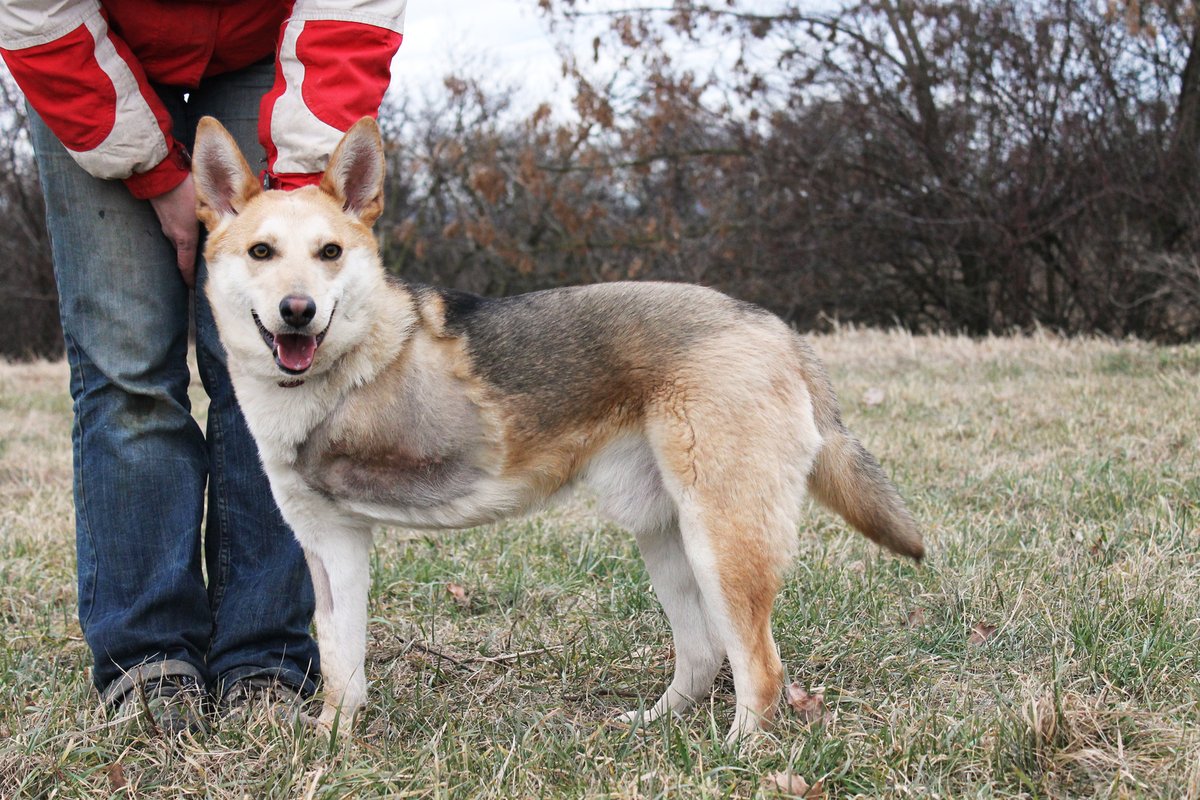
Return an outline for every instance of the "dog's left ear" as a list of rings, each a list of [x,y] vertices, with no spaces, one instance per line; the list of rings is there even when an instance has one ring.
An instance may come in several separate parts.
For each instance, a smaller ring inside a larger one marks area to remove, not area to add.
[[[376,120],[364,116],[348,130],[331,157],[320,184],[320,189],[335,198],[345,210],[367,226],[372,226],[384,210],[384,156],[381,135]]]
[[[233,138],[217,120],[211,117],[203,117],[198,124],[194,149],[192,168],[197,204],[197,215],[210,232],[224,220],[238,214],[249,200],[263,191],[261,184],[254,176]]]

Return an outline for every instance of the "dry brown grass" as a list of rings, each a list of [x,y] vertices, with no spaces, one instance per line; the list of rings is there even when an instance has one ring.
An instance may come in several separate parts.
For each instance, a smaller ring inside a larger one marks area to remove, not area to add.
[[[663,621],[628,536],[600,522],[587,503],[512,524],[438,536],[393,531],[377,540],[371,628],[371,705],[350,742],[337,744],[265,718],[176,745],[106,725],[85,678],[88,658],[74,619],[69,403],[62,364],[0,366],[0,604],[8,640],[0,650],[0,795],[280,797],[417,796],[745,796],[767,793],[762,777],[788,769],[836,797],[1200,797],[1200,348],[1040,336],[980,339],[847,330],[813,339],[843,400],[847,420],[895,478],[928,533],[929,559],[919,570],[882,555],[827,516],[814,512],[775,618],[779,644],[792,678],[823,694],[831,715],[824,725],[786,718],[775,732],[733,753],[719,742],[730,711],[730,686],[720,685],[709,708],[641,735],[603,724],[613,709],[653,698],[669,674],[670,650]],[[995,628],[981,643],[970,638],[979,622]],[[470,601],[455,601],[448,584],[465,586]]]

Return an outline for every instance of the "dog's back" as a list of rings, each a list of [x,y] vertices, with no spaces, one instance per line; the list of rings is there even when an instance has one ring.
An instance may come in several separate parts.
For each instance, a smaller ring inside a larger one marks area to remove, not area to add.
[[[438,299],[445,332],[462,337],[477,375],[520,407],[519,414],[547,432],[585,420],[592,423],[616,413],[640,412],[642,404],[689,359],[694,359],[715,336],[752,330],[755,324],[779,324],[772,314],[709,289],[686,284],[621,282],[554,289],[497,299],[438,289],[417,290],[427,300],[432,295]]]

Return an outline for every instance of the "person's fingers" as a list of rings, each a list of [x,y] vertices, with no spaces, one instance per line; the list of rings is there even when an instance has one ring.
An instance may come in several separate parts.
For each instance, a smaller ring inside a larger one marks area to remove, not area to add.
[[[162,195],[152,198],[150,202],[159,220],[164,235],[176,249],[178,267],[185,283],[190,287],[194,287],[197,252],[199,239],[199,224],[195,214],[195,194],[192,179],[189,174],[177,187]]]
[[[185,283],[190,288],[194,289],[198,240],[194,237],[189,240],[176,242],[178,267]]]

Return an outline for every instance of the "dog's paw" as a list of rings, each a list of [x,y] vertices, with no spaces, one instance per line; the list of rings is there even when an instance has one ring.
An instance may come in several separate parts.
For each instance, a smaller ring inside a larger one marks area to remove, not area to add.
[[[641,725],[648,725],[666,714],[670,714],[674,719],[682,719],[684,714],[692,708],[692,702],[684,696],[669,690],[652,705],[626,711],[615,715],[613,720],[634,726]]]
[[[611,722],[632,727],[646,726],[662,717],[664,712],[662,708],[657,706],[648,708],[640,708],[617,713],[611,718]],[[675,709],[666,710],[676,719],[682,719],[681,713]]]
[[[611,719],[612,722],[624,724],[633,726],[650,721],[649,710],[645,709],[634,709],[627,711],[614,713]]]
[[[320,718],[306,713],[301,712],[297,715],[297,719],[304,727],[328,733],[330,732],[329,728],[321,722]]]
[[[349,738],[352,727],[340,715],[338,709],[331,709],[325,707],[318,717],[305,713],[299,713],[297,719],[305,727],[331,737],[336,734],[340,738]]]
[[[326,704],[323,708],[318,720],[318,724],[329,733],[335,733],[342,738],[346,738],[350,736],[353,724],[353,717],[346,714],[338,707]]]

